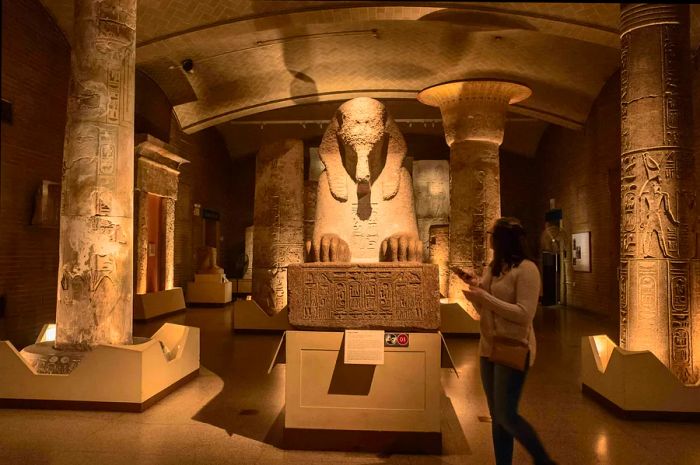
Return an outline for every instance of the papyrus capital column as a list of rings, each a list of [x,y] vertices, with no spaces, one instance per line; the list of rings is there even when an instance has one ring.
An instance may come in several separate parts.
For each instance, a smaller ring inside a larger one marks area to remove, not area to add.
[[[136,0],[75,0],[74,38],[71,59],[71,74],[63,164],[57,305],[57,330],[56,345],[60,348],[76,348],[85,349],[98,344],[126,344],[132,341],[133,290],[132,273],[133,252],[132,248],[134,169],[134,150],[133,139]]]
[[[532,92],[524,85],[503,81],[476,80],[444,83],[420,91],[418,98],[423,104],[440,107],[447,143],[450,147],[450,205],[449,258],[450,266],[456,266],[481,273],[488,259],[488,243],[486,231],[500,215],[499,147],[503,139],[506,115],[509,105],[526,99]],[[457,276],[450,276],[448,293],[451,301],[459,302],[475,319],[479,317],[460,291],[467,287]]]
[[[621,4],[621,150],[620,335],[621,346],[631,350],[650,350],[684,382],[689,384],[697,381],[700,358],[700,266],[696,250],[697,192],[692,145],[691,66],[689,47],[689,6],[680,4]]]

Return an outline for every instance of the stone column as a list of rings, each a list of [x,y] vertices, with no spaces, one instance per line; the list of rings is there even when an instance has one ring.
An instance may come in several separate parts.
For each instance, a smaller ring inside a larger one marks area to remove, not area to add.
[[[138,202],[138,211],[136,255],[136,294],[145,294],[147,291],[147,270],[148,248],[148,193],[142,190],[135,190]]]
[[[255,230],[252,296],[265,312],[271,315],[278,313],[287,305],[287,265],[295,263],[302,263],[304,250],[303,235],[304,213],[304,161],[303,144],[301,140],[288,139],[264,145],[257,155],[254,214],[254,226]]]
[[[689,5],[651,4],[621,4],[621,190],[620,345],[628,350],[651,350],[683,383],[692,384],[698,380],[700,367],[700,261],[696,252],[697,189],[692,146],[692,100],[690,82],[689,23]]]
[[[420,92],[418,98],[422,103],[440,107],[447,144],[450,148],[450,203],[449,258],[450,266],[456,266],[481,274],[488,259],[489,246],[486,232],[500,215],[499,147],[502,142],[505,122],[508,105],[522,101],[531,95],[530,89],[522,85],[503,81],[474,80],[454,82],[433,86]],[[466,286],[457,276],[450,272],[449,293],[450,300],[460,303],[473,318],[479,317],[461,292]]]
[[[167,197],[162,197],[161,202],[162,225],[164,233],[163,235],[164,241],[164,290],[169,290],[174,288],[174,273],[175,223],[175,215],[176,199]]]
[[[63,163],[57,302],[57,331],[56,346],[61,349],[75,348],[87,349],[98,344],[127,344],[132,342],[133,286],[133,235],[134,144],[133,140],[136,0],[76,0],[70,86]]]
[[[448,266],[449,262],[449,224],[434,224],[429,227],[429,263],[438,265],[439,273],[439,284],[441,297],[448,297],[448,293],[449,270]]]
[[[318,182],[313,180],[308,180],[304,182],[304,226],[303,239],[304,243],[313,239],[313,233],[315,224],[317,192],[318,188]]]
[[[412,176],[417,225],[420,238],[424,245],[423,256],[426,261],[429,255],[429,231],[432,224],[448,224],[450,211],[449,188],[449,160],[421,160],[412,162],[413,168]]]
[[[254,230],[254,226],[250,226],[245,229],[245,253],[248,259],[248,263],[245,271],[242,279],[252,279],[253,259]]]

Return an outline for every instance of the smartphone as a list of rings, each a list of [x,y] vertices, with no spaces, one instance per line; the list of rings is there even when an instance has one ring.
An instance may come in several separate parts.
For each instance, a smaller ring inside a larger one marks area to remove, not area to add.
[[[458,267],[454,266],[449,269],[453,272],[463,280],[467,282],[474,279],[475,275],[466,271],[465,271]]]

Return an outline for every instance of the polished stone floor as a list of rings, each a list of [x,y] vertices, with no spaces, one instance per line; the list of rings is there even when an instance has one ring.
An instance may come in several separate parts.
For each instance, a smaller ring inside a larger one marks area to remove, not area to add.
[[[231,334],[231,306],[223,308],[195,308],[157,321],[136,325],[135,335],[148,336],[166,321],[201,327],[201,375],[142,414],[70,411],[0,410],[0,464],[100,464],[302,464],[404,464],[408,465],[469,464],[493,464],[487,407],[478,379],[477,338],[447,337],[447,343],[457,366],[458,378],[452,370],[442,369],[442,383],[445,395],[442,408],[443,456],[327,452],[287,451],[279,449],[284,393],[285,366],[278,365],[268,374],[268,367],[279,340],[279,334]],[[527,380],[520,411],[534,426],[552,455],[561,465],[700,465],[700,424],[688,423],[623,421],[580,392],[580,339],[582,335],[606,333],[616,339],[616,322],[605,321],[598,316],[568,308],[556,307],[539,310],[536,320],[538,358]],[[517,444],[514,464],[528,464],[532,461]]]

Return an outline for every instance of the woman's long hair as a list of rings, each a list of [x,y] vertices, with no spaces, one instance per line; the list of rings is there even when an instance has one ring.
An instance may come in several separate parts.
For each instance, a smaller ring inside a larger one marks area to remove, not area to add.
[[[494,255],[493,259],[490,265],[492,276],[499,277],[505,265],[510,268],[516,267],[525,259],[529,259],[530,257],[525,231],[522,225],[518,219],[513,217],[504,217],[498,219],[493,227],[492,240]]]

